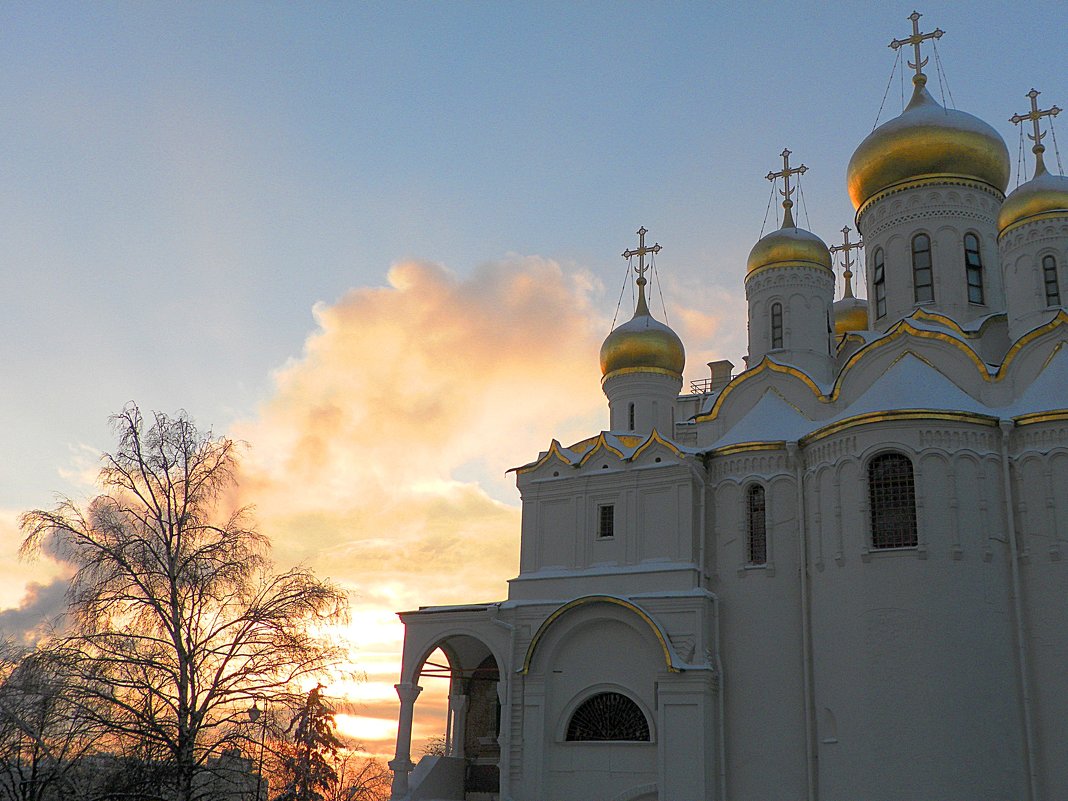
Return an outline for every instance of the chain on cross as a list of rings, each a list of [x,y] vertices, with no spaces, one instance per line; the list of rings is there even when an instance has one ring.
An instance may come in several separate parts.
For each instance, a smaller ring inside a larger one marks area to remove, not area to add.
[[[851,230],[847,225],[842,229],[843,237],[843,244],[830,247],[829,252],[834,253],[843,252],[844,269],[843,273],[844,285],[843,298],[850,298],[854,297],[852,285],[852,280],[853,274],[852,270],[853,262],[850,251],[862,249],[863,245],[863,241],[861,240],[855,243],[850,242],[849,234]]]
[[[644,287],[647,282],[645,276],[645,272],[649,269],[645,262],[645,255],[659,253],[662,247],[657,243],[649,247],[645,246],[645,234],[649,232],[642,226],[637,232],[639,239],[639,245],[637,249],[627,250],[622,253],[622,258],[629,259],[637,255],[638,259],[638,264],[634,269],[638,276],[637,283],[639,287]]]
[[[1033,126],[1033,134],[1027,134],[1034,143],[1032,150],[1036,158],[1036,176],[1045,171],[1043,156],[1045,149],[1042,140],[1046,134],[1041,131],[1040,122],[1041,117],[1055,117],[1063,110],[1055,105],[1043,111],[1038,108],[1037,98],[1040,93],[1033,88],[1026,94],[1030,98],[1031,108],[1029,113],[1021,115],[1016,113],[1008,120],[1012,123],[1018,125],[1026,121],[1031,121]]]
[[[802,175],[809,169],[803,164],[796,168],[791,168],[788,161],[792,152],[785,148],[780,155],[783,159],[783,170],[776,172],[770,172],[766,175],[766,179],[773,182],[778,178],[783,178],[784,186],[780,193],[784,198],[783,204],[784,214],[783,228],[794,227],[792,212],[793,203],[791,196],[793,190],[790,185],[790,176],[795,175]]]
[[[916,71],[916,79],[923,75],[922,69],[928,62],[928,58],[921,58],[921,43],[926,40],[938,40],[945,32],[939,28],[929,33],[921,33],[919,29],[919,20],[923,15],[914,10],[908,18],[912,21],[913,30],[912,35],[905,39],[893,39],[888,47],[896,51],[903,46],[912,45],[914,49],[914,61],[908,61],[908,66]]]

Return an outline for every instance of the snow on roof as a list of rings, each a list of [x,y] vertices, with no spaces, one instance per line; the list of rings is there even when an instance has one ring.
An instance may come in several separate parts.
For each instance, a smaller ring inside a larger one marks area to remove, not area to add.
[[[767,389],[751,410],[718,440],[708,447],[712,449],[745,442],[795,441],[813,428],[813,422],[784,400],[780,394],[772,389]]]
[[[1001,416],[1006,418],[1030,413],[1064,409],[1068,404],[1068,354],[1065,347],[1060,347],[1036,379],[1018,399],[1001,411]]]
[[[830,420],[821,421],[821,425],[866,413],[907,409],[933,409],[972,412],[990,414],[990,408],[970,396],[939,371],[911,353],[906,353],[882,375],[855,401]]]

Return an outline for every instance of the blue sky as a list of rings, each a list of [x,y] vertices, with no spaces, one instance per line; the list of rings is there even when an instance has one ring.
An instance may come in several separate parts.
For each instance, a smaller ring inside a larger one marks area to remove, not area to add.
[[[200,420],[224,427],[270,392],[269,372],[299,353],[315,301],[331,302],[352,286],[381,284],[391,262],[412,257],[442,262],[460,274],[511,252],[585,266],[618,287],[621,253],[641,223],[666,247],[658,263],[674,275],[716,284],[740,296],[741,265],[761,226],[769,189],[763,178],[785,145],[811,168],[803,183],[812,228],[828,240],[852,217],[843,182],[848,155],[873,124],[894,59],[886,41],[908,33],[907,7],[890,4],[538,3],[233,3],[11,3],[0,8],[0,141],[4,155],[0,223],[4,312],[0,325],[4,466],[0,468],[0,506],[24,505],[57,485],[55,466],[76,443],[107,444],[105,416],[132,397],[147,406],[188,407]],[[1015,131],[1005,121],[1035,84],[1049,101],[1068,105],[1063,33],[1068,27],[1068,5],[935,2],[924,8],[923,24],[948,30],[938,46],[957,105],[994,123],[1015,152]],[[886,109],[901,108],[896,77]]]
[[[531,407],[504,419],[481,407],[473,417],[449,416],[472,431],[447,441],[454,454],[412,487],[476,487],[488,527],[494,503],[518,504],[502,473],[574,426],[565,407],[576,394],[586,435],[608,421],[597,385],[596,344],[607,333],[626,267],[619,256],[643,224],[664,247],[657,260],[667,303],[685,327],[689,378],[702,377],[708,358],[740,360],[745,344],[743,276],[746,255],[760,234],[771,188],[764,177],[787,146],[808,166],[798,221],[833,244],[854,215],[844,187],[848,156],[873,127],[886,91],[882,121],[898,113],[908,80],[887,84],[895,58],[887,43],[910,32],[910,6],[881,3],[245,3],[38,3],[0,4],[0,416],[0,540],[0,575],[14,577],[14,513],[50,503],[54,491],[82,494],[96,454],[112,445],[106,417],[134,398],[146,409],[188,409],[203,425],[243,434],[263,458],[299,439],[291,411],[317,392],[365,411],[375,403],[398,404],[418,385],[448,387],[423,405],[448,405],[458,385],[446,382],[424,348],[404,376],[367,364],[403,336],[420,346],[445,330],[481,339],[451,367],[499,407]],[[944,28],[938,49],[955,105],[993,124],[1016,156],[1019,135],[1007,118],[1027,108],[1026,91],[1036,86],[1044,103],[1068,107],[1068,3],[931,2],[923,7],[922,28]],[[525,309],[499,312],[532,285],[542,313],[514,324],[547,339],[572,331],[528,373],[507,369],[529,357],[522,338],[503,336],[497,353],[483,321],[507,328]],[[262,507],[282,529],[298,519],[267,499]],[[409,598],[392,589],[367,601],[387,610]],[[374,434],[419,448],[411,433],[384,428]],[[489,363],[517,387],[511,394],[487,378]],[[497,460],[477,456],[502,441],[515,448]],[[291,481],[310,497],[309,480],[275,476],[274,492]],[[380,340],[358,344],[363,318]],[[392,264],[439,263],[445,270],[408,267],[390,273]],[[319,542],[334,542],[340,529],[323,524]],[[0,606],[16,604],[20,590],[10,585]],[[548,382],[571,394],[538,395]],[[463,520],[463,504],[450,506],[450,519]],[[940,97],[932,62],[930,89]]]

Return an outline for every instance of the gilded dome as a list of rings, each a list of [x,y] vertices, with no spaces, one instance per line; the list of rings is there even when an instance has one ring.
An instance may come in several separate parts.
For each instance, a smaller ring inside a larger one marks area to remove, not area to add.
[[[790,266],[800,264],[832,270],[832,261],[827,245],[817,236],[805,230],[793,226],[793,219],[788,216],[787,221],[788,225],[764,236],[752,248],[747,261],[747,277],[760,268],[772,265]]]
[[[681,377],[685,363],[685,353],[682,341],[672,329],[651,316],[644,296],[644,286],[640,285],[638,302],[633,318],[615,328],[604,341],[600,350],[600,366],[604,377],[621,370],[643,370],[662,371]]]
[[[1024,183],[1008,195],[1001,208],[998,218],[998,234],[1004,234],[1010,227],[1040,216],[1068,216],[1068,177],[1052,174],[1042,168],[1033,179]]]
[[[861,331],[868,330],[868,305],[866,300],[854,297],[845,297],[833,303],[833,311],[835,331],[836,335],[841,335],[855,331]]]
[[[925,178],[949,177],[977,180],[1004,192],[1009,182],[1010,158],[1006,145],[998,133],[988,124],[965,112],[944,108],[935,101],[925,88],[926,77],[921,74],[914,78],[915,89],[912,99],[902,114],[878,127],[857,147],[847,167],[847,185],[854,206],[858,211],[864,203],[882,191],[909,181]]]

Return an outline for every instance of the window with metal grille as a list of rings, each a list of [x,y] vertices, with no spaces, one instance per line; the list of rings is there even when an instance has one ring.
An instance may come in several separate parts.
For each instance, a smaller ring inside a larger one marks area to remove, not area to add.
[[[597,535],[599,538],[614,537],[614,505],[600,505],[598,508],[598,520]]]
[[[925,234],[918,234],[912,240],[912,256],[914,287],[914,298],[916,302],[933,301],[933,276],[931,254],[931,244],[929,236]]]
[[[771,347],[775,349],[783,347],[783,311],[781,303],[776,302],[771,305]]]
[[[868,476],[872,534],[872,547],[876,549],[913,547],[918,545],[914,478],[911,460],[901,453],[884,453],[873,458],[868,467]]]
[[[568,725],[565,740],[570,741],[629,741],[646,742],[650,741],[650,729],[645,715],[634,701],[622,694],[615,692],[605,692],[594,695],[582,703],[574,712]]]
[[[747,498],[747,549],[748,563],[752,565],[764,565],[767,561],[766,512],[765,490],[763,486],[755,484],[749,487],[746,494]]]
[[[968,299],[970,303],[979,304],[984,304],[983,271],[979,239],[975,234],[967,233],[964,238],[965,259],[968,291]]]
[[[880,318],[886,315],[886,292],[884,258],[883,249],[879,248],[875,252],[873,258],[873,281],[876,310],[876,317]]]
[[[1058,306],[1061,304],[1056,261],[1052,255],[1045,255],[1042,260],[1043,274],[1046,302],[1046,306]]]

